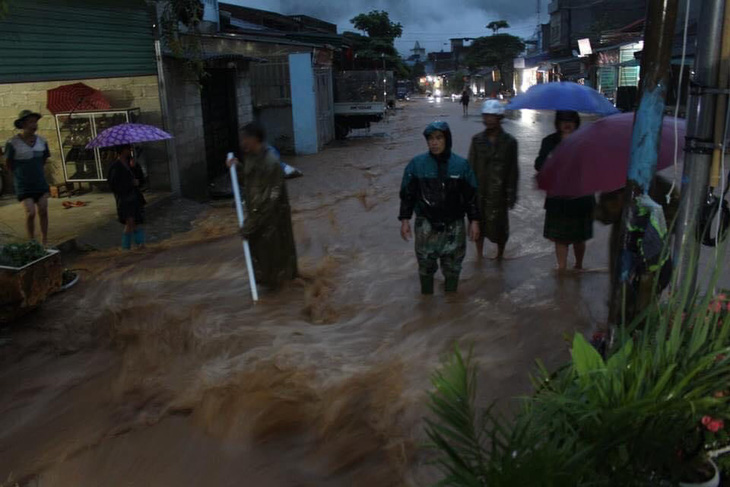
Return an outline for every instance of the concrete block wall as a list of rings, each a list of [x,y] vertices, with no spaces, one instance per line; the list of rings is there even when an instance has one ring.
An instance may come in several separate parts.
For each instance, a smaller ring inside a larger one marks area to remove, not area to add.
[[[157,76],[141,76],[82,80],[0,84],[0,140],[4,146],[5,142],[17,132],[12,123],[22,109],[29,109],[44,115],[39,124],[39,134],[47,139],[51,155],[46,171],[47,180],[52,184],[59,184],[64,182],[61,151],[57,133],[55,119],[46,107],[48,90],[67,84],[82,82],[93,88],[101,90],[115,109],[140,108],[141,112],[139,122],[161,126],[161,110],[157,80]],[[170,189],[168,159],[164,143],[145,144],[145,159],[151,186],[155,189]]]
[[[179,61],[167,59],[164,64],[167,95],[169,102],[169,112],[172,135],[176,146],[177,160],[177,168],[180,180],[181,195],[185,197],[202,200],[208,198],[208,179],[206,161],[205,140],[200,89],[198,84],[187,77]]]

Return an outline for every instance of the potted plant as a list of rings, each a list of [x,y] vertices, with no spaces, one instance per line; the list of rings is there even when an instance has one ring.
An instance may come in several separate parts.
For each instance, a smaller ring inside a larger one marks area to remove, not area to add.
[[[35,241],[26,243],[0,244],[0,323],[13,320],[33,309],[45,301],[48,296],[59,290],[62,284],[62,269],[59,251],[46,249]]]

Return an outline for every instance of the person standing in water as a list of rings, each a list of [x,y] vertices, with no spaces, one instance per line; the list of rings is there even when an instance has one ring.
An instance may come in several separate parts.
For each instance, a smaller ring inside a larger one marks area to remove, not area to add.
[[[461,98],[461,103],[463,107],[463,114],[464,116],[468,116],[468,108],[470,101],[470,95],[469,90],[465,88],[462,93]]]
[[[399,217],[401,224],[401,237],[407,242],[412,236],[410,221],[415,211],[415,250],[418,262],[422,295],[431,295],[434,291],[434,276],[440,264],[445,278],[445,292],[456,293],[466,249],[466,237],[467,231],[464,219],[465,214],[469,221],[469,238],[475,242],[479,237],[479,213],[476,199],[477,193],[476,179],[466,160],[451,152],[452,140],[450,128],[446,122],[437,121],[430,124],[424,131],[429,151],[412,159],[405,169],[400,192],[401,203]]]
[[[22,110],[13,125],[21,131],[7,142],[5,149],[6,165],[13,177],[15,193],[25,212],[26,218],[26,232],[29,240],[35,240],[35,218],[38,214],[41,234],[41,243],[45,246],[48,242],[48,198],[50,189],[45,177],[44,167],[50,156],[48,145],[45,139],[37,134],[39,120],[42,116],[29,110]]]
[[[505,110],[502,104],[496,100],[487,100],[482,106],[482,116],[486,130],[474,136],[471,143],[468,160],[476,176],[479,190],[479,207],[481,218],[481,227],[480,238],[475,242],[479,260],[483,257],[484,237],[498,245],[496,259],[501,260],[504,255],[505,247],[509,237],[509,210],[515,207],[517,199],[517,187],[519,175],[518,162],[518,142],[503,130],[501,124]]]
[[[567,263],[570,246],[573,246],[575,258],[575,270],[583,270],[583,261],[586,250],[586,241],[593,237],[593,217],[595,206],[595,199],[592,195],[575,198],[565,198],[547,197],[544,206],[546,213],[544,228],[544,237],[555,243],[555,249],[557,261],[557,271],[564,272],[567,268]],[[541,170],[550,154],[564,139],[572,134],[580,125],[580,115],[574,111],[557,111],[555,119],[556,132],[544,138],[535,165],[537,172]]]
[[[249,123],[242,129],[240,149],[243,155],[243,163],[234,158],[226,162],[229,168],[234,164],[238,165],[237,173],[242,190],[241,195],[245,204],[246,217],[241,232],[242,237],[249,241],[256,279],[258,283],[275,289],[285,281],[294,279],[298,275],[296,250],[292,227],[291,212],[284,175],[278,153],[265,143],[265,133],[262,127],[255,123]]]
[[[132,145],[123,145],[115,147],[117,158],[108,170],[107,181],[115,197],[118,219],[124,226],[122,238],[122,250],[130,250],[132,246],[132,240],[140,248],[144,247],[145,241],[145,232],[143,227],[145,214],[144,209],[146,201],[141,191],[145,181],[145,177],[141,167],[135,161],[132,155]]]

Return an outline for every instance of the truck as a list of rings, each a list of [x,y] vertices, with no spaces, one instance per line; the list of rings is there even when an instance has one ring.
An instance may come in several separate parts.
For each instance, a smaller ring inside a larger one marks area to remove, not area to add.
[[[342,71],[334,74],[334,100],[335,134],[338,139],[345,139],[352,129],[369,128],[371,124],[382,121],[386,114],[388,104],[395,99],[393,73],[379,70],[370,71]]]

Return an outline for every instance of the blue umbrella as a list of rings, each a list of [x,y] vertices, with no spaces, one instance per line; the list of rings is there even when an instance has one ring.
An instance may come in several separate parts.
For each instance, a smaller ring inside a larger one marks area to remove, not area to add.
[[[509,104],[507,108],[512,110],[523,109],[546,110],[571,110],[584,113],[592,113],[602,115],[611,115],[619,112],[601,93],[589,87],[572,82],[553,82],[533,86],[524,94],[516,96]]]

